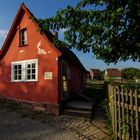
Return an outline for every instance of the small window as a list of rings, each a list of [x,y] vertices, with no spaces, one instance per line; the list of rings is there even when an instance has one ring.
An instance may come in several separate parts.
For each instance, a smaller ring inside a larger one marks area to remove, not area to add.
[[[38,79],[38,61],[37,59],[33,59],[33,60],[20,61],[16,62],[12,62],[11,65],[11,74],[12,82],[16,82],[25,81],[23,82],[30,81],[37,81]]]
[[[20,30],[20,46],[27,45],[27,31],[25,27],[24,29]]]

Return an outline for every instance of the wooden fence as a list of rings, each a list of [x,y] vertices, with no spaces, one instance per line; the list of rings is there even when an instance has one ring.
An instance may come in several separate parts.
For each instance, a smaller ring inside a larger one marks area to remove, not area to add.
[[[113,130],[114,134],[114,138],[117,140],[140,140],[140,92],[137,88],[136,86],[135,88],[133,87],[122,86],[116,85],[114,86],[110,84],[108,84],[108,89],[109,105],[112,121]]]

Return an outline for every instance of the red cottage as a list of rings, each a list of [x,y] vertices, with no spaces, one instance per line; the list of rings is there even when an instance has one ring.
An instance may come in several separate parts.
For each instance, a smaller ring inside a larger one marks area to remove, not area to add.
[[[62,47],[58,50],[52,43],[52,38],[54,34],[48,31],[42,34],[40,34],[38,25],[31,19],[33,16],[31,12],[26,8],[24,4],[21,4],[4,44],[0,52],[0,98],[6,98],[22,102],[33,103],[40,103],[46,106],[48,110],[52,111],[54,113],[58,113],[60,104],[65,100],[71,95],[75,93],[81,93],[85,83],[86,79],[86,70],[75,55],[66,47]]]
[[[111,69],[107,69],[105,70],[104,79],[107,80],[121,80],[121,71],[119,69],[115,68],[109,68]]]

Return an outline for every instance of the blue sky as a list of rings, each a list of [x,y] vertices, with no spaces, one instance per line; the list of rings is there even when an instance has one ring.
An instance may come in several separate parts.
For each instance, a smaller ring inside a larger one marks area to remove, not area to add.
[[[76,5],[77,1],[80,1],[78,0],[1,0],[0,9],[0,49],[3,44],[7,34],[10,28],[14,18],[21,3],[24,2],[25,4],[30,10],[37,18],[45,18],[54,16],[57,10],[65,8],[68,4],[71,5]],[[102,70],[106,69],[107,68],[120,68],[131,67],[135,67],[140,68],[140,62],[133,62],[129,60],[130,61],[124,62],[119,62],[115,65],[111,64],[110,65],[106,65],[102,60],[96,60],[95,56],[91,53],[87,53],[83,54],[82,52],[78,52],[77,50],[73,50],[87,70],[91,68],[98,68]],[[59,34],[59,38],[62,39],[63,39],[63,29]]]

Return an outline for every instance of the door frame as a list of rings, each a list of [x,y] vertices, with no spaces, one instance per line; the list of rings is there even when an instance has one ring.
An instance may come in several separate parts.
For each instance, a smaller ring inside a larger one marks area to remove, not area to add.
[[[61,63],[61,100],[64,101],[64,100],[68,99],[68,63],[66,61],[62,60]],[[67,90],[67,92],[66,90],[64,94],[64,85],[63,81],[64,83],[63,78],[63,66],[65,65],[66,65],[66,84],[67,88],[66,86]],[[66,97],[63,95],[66,94]],[[63,64],[64,64],[64,65],[63,65]]]

